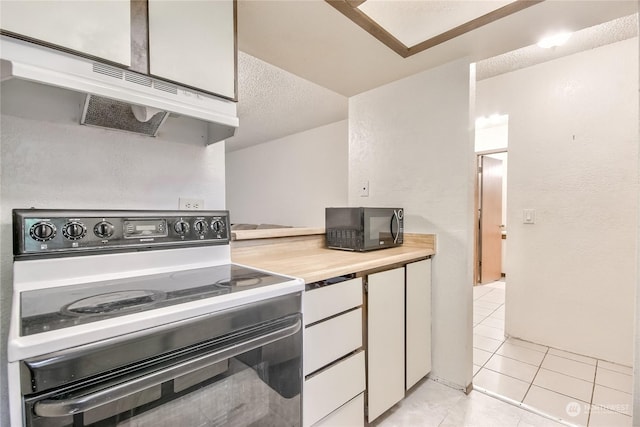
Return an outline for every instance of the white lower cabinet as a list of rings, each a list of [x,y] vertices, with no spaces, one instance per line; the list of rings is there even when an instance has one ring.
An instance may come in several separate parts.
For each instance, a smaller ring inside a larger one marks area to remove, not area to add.
[[[307,290],[303,298],[305,326],[304,339],[303,367],[305,378],[303,393],[303,426],[308,427],[314,425],[335,426],[344,425],[353,426],[364,425],[364,398],[357,400],[357,395],[362,395],[366,387],[365,370],[365,353],[363,349],[363,311],[361,307],[363,301],[362,278],[357,278],[333,284]],[[359,408],[360,418],[356,417]]]
[[[403,267],[368,275],[367,286],[367,377],[368,421],[371,422],[405,397],[405,350],[404,346],[405,338],[405,269]]]
[[[406,389],[408,390],[431,371],[431,258],[422,261],[406,264]]]
[[[313,425],[339,408],[347,402],[365,390],[365,365],[364,350],[355,354],[316,374],[305,380],[303,395],[303,426],[307,427]]]
[[[360,394],[314,425],[314,427],[351,427],[364,426],[365,423],[364,418],[364,393],[360,393]]]
[[[368,425],[404,398],[407,391],[431,371],[431,259],[425,259],[397,268],[366,275],[366,303],[363,308],[362,277],[306,291],[304,295],[304,354],[303,427],[352,427]]]
[[[362,309],[360,308],[354,310],[330,319],[308,328],[305,331],[304,354],[304,374],[308,375],[361,347],[362,347]]]

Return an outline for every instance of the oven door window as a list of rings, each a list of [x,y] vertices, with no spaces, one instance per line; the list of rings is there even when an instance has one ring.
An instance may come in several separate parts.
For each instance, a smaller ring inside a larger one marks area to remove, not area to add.
[[[195,369],[186,368],[187,373],[177,375],[163,382],[123,393],[116,399],[97,406],[89,404],[87,409],[75,414],[69,402],[78,402],[81,408],[84,395],[87,399],[111,392],[102,385],[86,385],[69,390],[25,399],[25,405],[27,425],[36,427],[63,426],[160,426],[183,427],[214,426],[301,426],[301,329],[294,334],[262,346]],[[128,386],[135,381],[123,385],[110,381],[111,390]],[[188,360],[180,363],[185,366],[189,364]]]

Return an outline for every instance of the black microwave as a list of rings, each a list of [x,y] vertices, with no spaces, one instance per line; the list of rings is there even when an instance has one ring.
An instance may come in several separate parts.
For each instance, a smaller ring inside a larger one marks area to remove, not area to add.
[[[331,207],[326,209],[325,217],[326,243],[328,248],[355,251],[366,251],[392,247],[402,245],[404,228],[403,222],[404,214],[402,208],[342,207]]]

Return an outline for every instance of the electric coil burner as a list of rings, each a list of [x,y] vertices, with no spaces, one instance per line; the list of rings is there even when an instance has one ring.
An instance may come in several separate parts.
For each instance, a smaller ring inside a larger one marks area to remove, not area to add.
[[[186,426],[249,425],[301,426],[301,293],[304,281],[230,263],[229,222],[227,211],[74,211],[70,210],[14,210],[14,294],[8,347],[11,418],[12,426],[112,426],[121,425]]]

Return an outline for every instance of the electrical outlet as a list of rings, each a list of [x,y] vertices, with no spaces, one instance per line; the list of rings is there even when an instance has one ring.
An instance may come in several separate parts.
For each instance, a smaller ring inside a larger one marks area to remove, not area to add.
[[[369,195],[369,182],[368,180],[364,180],[362,181],[361,182],[359,190],[360,196],[361,197],[368,197]]]
[[[183,197],[179,198],[179,209],[182,210],[200,210],[204,209],[204,199],[182,198]]]

